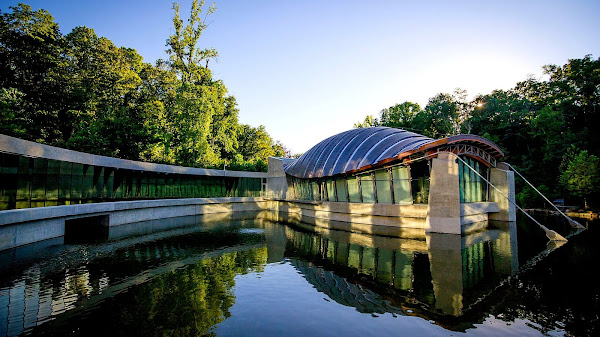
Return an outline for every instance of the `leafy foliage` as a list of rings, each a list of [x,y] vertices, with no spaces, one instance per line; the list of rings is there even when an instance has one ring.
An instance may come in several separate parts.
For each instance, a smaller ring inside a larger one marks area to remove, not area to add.
[[[68,34],[62,35],[52,16],[45,10],[33,11],[30,6],[21,4],[0,15],[0,133],[85,152],[123,158],[202,167],[222,167],[236,162],[239,169],[266,170],[266,155],[283,155],[281,144],[274,142],[261,125],[260,151],[256,149],[251,141],[239,143],[237,138],[246,137],[245,126],[239,125],[237,104],[222,81],[214,79],[208,66],[209,60],[218,56],[217,50],[199,48],[200,37],[207,26],[206,19],[217,9],[213,6],[206,6],[204,1],[193,0],[187,24],[180,17],[178,3],[174,4],[174,34],[166,41],[168,60],[160,60],[154,65],[143,62],[143,58],[134,49],[116,46],[108,39],[97,36],[93,29],[86,27],[76,27]]]
[[[381,110],[379,119],[368,115],[364,123],[356,123],[356,127],[378,125],[395,127],[417,132],[430,137],[439,138],[462,133],[478,134],[498,144],[506,154],[505,160],[514,166],[539,188],[543,186],[551,198],[565,196],[578,203],[586,196],[597,202],[597,194],[590,188],[576,187],[575,180],[584,184],[594,181],[592,171],[598,172],[598,168],[594,166],[595,158],[600,155],[600,133],[596,130],[600,124],[600,60],[588,55],[580,59],[573,59],[563,66],[547,65],[542,68],[548,79],[544,81],[530,78],[518,83],[511,90],[495,90],[485,95],[478,95],[469,103],[466,99],[466,91],[458,89],[452,94],[440,93],[431,98],[422,110],[414,103],[406,102]],[[517,185],[518,197],[523,206],[532,206],[543,201],[532,195],[524,185]],[[585,150],[589,155],[585,158],[573,148]],[[576,179],[561,178],[565,175],[581,177]],[[569,154],[565,160],[563,154]]]
[[[560,174],[560,181],[563,186],[574,195],[580,197],[585,197],[600,191],[600,159],[594,155],[588,155],[588,152],[584,150],[572,159],[569,162],[566,169]]]

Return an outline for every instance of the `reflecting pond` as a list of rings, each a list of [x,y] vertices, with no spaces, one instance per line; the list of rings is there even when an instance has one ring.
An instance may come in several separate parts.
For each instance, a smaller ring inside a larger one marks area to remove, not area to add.
[[[146,336],[246,335],[253,336],[310,336],[372,335],[447,336],[466,335],[507,336],[598,335],[600,286],[592,274],[598,260],[598,223],[586,223],[588,230],[570,237],[565,245],[548,244],[543,232],[524,219],[512,224],[496,224],[494,229],[464,237],[438,234],[428,235],[426,240],[411,240],[314,229],[309,226],[284,224],[273,220],[273,214],[248,214],[240,217],[224,219],[188,217],[120,226],[111,230],[108,241],[64,244],[60,240],[48,241],[0,253],[0,336],[32,335],[53,336],[77,335]],[[541,220],[566,236],[570,229],[559,219],[549,217]]]

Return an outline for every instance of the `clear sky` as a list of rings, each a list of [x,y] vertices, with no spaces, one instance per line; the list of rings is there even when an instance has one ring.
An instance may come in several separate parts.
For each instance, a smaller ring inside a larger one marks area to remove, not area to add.
[[[451,92],[457,87],[466,89],[470,97],[497,89],[509,89],[529,75],[540,77],[542,64],[565,64],[568,59],[579,58],[589,54],[600,58],[600,0],[539,1],[514,0],[484,1],[366,1],[216,0],[217,10],[200,42],[200,47],[215,47],[219,53],[218,61],[209,63],[215,77],[222,79],[239,104],[241,122],[255,126],[264,125],[273,138],[282,142],[295,153],[303,152],[324,138],[346,130],[369,114],[376,115],[383,108],[406,101],[416,102],[424,106],[429,98],[440,92]],[[148,63],[165,57],[165,41],[172,32],[172,1],[144,0],[61,1],[57,0],[24,1],[35,9],[44,8],[52,14],[65,35],[75,26],[88,26],[117,45],[135,48]],[[2,0],[0,8],[3,12],[20,1]],[[182,16],[189,12],[191,0],[180,1]]]

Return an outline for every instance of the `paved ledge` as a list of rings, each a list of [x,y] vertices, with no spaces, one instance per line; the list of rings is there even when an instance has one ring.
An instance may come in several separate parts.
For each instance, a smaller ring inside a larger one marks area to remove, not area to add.
[[[225,197],[221,198],[199,198],[177,199],[144,200],[96,203],[31,208],[12,210],[0,211],[0,226],[4,226],[21,223],[56,218],[68,218],[93,214],[103,214],[118,211],[122,211],[168,207],[187,206],[218,204],[245,203],[261,202],[266,200],[259,197]]]

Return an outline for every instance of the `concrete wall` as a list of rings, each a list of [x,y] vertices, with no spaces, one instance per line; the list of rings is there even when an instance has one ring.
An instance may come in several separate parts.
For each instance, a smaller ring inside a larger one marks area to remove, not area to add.
[[[289,187],[287,181],[286,174],[283,167],[286,159],[285,158],[269,157],[268,160],[267,185],[266,190],[266,196],[270,198],[281,199],[286,199],[290,194],[288,193]]]
[[[31,243],[64,236],[65,232],[65,221],[75,219],[103,215],[109,215],[109,226],[117,226],[136,222],[204,214],[243,212],[265,210],[274,208],[273,201],[267,201],[261,198],[235,197],[237,198],[207,198],[151,200],[114,202],[22,209],[4,211],[0,212],[0,251]]]
[[[424,238],[424,227],[427,210],[427,205],[402,205],[335,202],[296,201],[276,201],[276,210],[280,216],[279,220],[291,223],[304,223],[326,229],[342,230],[357,233],[380,235],[408,238]]]

